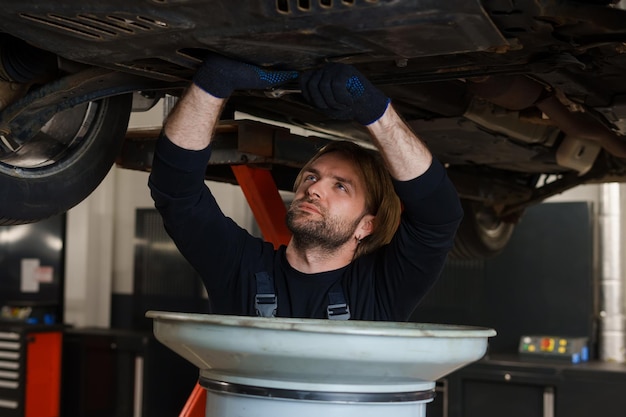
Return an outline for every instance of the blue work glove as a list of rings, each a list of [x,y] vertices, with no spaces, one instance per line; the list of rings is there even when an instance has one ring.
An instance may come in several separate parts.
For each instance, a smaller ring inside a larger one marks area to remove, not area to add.
[[[353,67],[345,64],[331,63],[320,69],[305,72],[300,77],[300,86],[303,94],[306,99],[329,116],[335,119],[346,120],[352,119],[364,125],[369,125],[381,117],[390,103],[390,99],[374,86],[359,72]]]
[[[299,74],[295,71],[276,71],[266,70],[254,65],[237,61],[218,55],[211,54],[205,60],[196,73],[193,79],[194,83],[205,91],[214,96],[220,98],[228,98],[234,90],[243,89],[267,89],[297,78]]]

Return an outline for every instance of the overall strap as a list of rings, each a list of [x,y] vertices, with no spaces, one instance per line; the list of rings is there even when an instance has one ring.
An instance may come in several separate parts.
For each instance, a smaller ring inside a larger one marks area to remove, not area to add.
[[[277,297],[275,293],[273,278],[268,272],[263,271],[255,273],[256,283],[256,288],[257,292],[255,298],[255,308],[257,316],[262,317],[269,317],[267,318],[275,317],[277,308]]]
[[[269,318],[276,316],[277,304],[277,297],[275,293],[273,278],[268,272],[263,271],[255,274],[256,284],[255,309],[257,316]],[[337,281],[328,293],[328,297],[329,303],[327,309],[327,318],[331,320],[349,320],[351,316],[349,308],[341,285],[341,281]]]

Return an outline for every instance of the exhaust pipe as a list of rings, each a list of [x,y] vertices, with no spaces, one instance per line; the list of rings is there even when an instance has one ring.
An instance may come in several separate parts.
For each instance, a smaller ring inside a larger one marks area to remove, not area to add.
[[[619,158],[626,158],[626,139],[616,134],[594,118],[585,113],[573,113],[552,94],[548,94],[543,85],[525,76],[512,76],[510,77],[490,77],[479,80],[473,80],[469,83],[470,89],[473,93],[493,103],[510,110],[520,110],[535,106],[545,114],[565,135],[566,140],[569,138],[594,142],[609,153]],[[574,157],[581,158],[584,150],[582,146]]]

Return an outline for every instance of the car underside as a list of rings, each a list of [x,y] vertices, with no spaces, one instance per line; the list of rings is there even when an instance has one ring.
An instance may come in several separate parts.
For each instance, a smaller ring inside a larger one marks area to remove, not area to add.
[[[84,199],[98,184],[115,160],[121,167],[137,168],[136,161],[120,157],[130,111],[145,110],[163,96],[179,96],[208,52],[217,53],[272,69],[306,70],[332,61],[353,64],[391,98],[394,106],[446,167],[463,201],[466,214],[454,252],[459,257],[489,256],[501,250],[525,208],[582,183],[621,181],[626,177],[626,6],[624,1],[508,0],[452,0],[446,1],[402,0],[277,0],[241,3],[195,0],[92,1],[23,2],[4,0],[0,18],[0,224],[31,222],[66,210]],[[327,119],[295,93],[273,98],[269,91],[237,91],[228,102],[225,120],[238,111],[268,120],[306,128],[324,137],[352,140],[369,146],[367,132],[357,123]],[[289,183],[294,173],[282,167],[298,168],[300,154],[295,149],[293,161],[266,156],[262,165],[273,171],[279,185]],[[207,179],[233,180],[215,159],[207,169]]]

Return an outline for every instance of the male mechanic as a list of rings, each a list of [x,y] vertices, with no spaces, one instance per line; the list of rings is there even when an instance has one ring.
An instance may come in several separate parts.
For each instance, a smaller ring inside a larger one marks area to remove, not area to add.
[[[191,85],[169,115],[157,145],[149,184],[156,207],[162,215],[165,227],[181,252],[201,276],[211,301],[212,313],[277,317],[407,321],[420,300],[432,286],[440,274],[462,216],[459,198],[443,167],[400,117],[386,96],[351,66],[334,64],[300,74],[288,71],[267,71],[255,66],[218,56],[210,56],[198,70]],[[346,141],[322,149],[302,170],[296,181],[294,199],[288,210],[287,221],[292,237],[288,245],[275,250],[272,244],[252,236],[223,214],[204,182],[205,169],[211,154],[211,139],[225,102],[234,90],[269,88],[299,77],[303,97],[320,110],[335,119],[353,119],[366,127],[379,151],[380,156]]]

